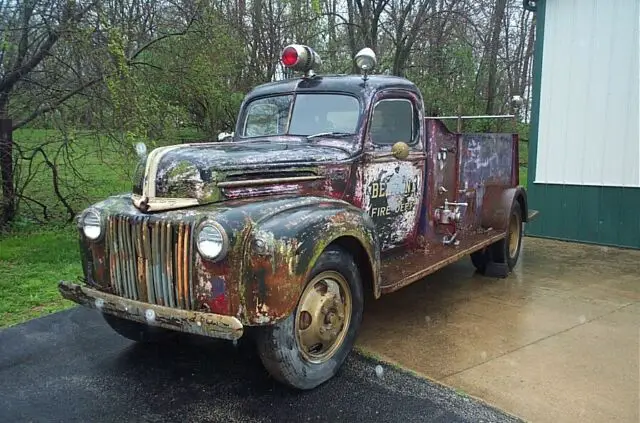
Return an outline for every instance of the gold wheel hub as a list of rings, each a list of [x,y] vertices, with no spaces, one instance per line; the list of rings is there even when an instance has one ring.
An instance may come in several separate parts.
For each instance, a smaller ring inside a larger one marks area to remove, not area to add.
[[[517,214],[513,214],[510,221],[509,236],[509,255],[511,258],[515,257],[517,253],[519,248],[521,226],[521,219]]]
[[[352,307],[352,301],[348,283],[338,272],[328,271],[319,274],[309,283],[302,294],[295,318],[295,334],[301,352],[305,359],[313,363],[322,363],[331,358],[342,344],[346,336],[349,326]]]

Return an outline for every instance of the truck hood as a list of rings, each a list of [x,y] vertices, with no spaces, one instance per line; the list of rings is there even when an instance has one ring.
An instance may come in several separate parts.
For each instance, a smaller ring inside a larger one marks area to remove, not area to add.
[[[326,140],[328,145],[319,140],[297,142],[293,141],[281,142],[270,140],[253,140],[249,142],[225,142],[176,145],[154,149],[140,166],[134,183],[133,196],[134,204],[143,211],[165,210],[221,201],[225,199],[224,190],[245,187],[266,187],[270,185],[309,183],[323,179],[322,164],[341,162],[349,159],[355,152],[354,146],[350,143],[340,140]]]

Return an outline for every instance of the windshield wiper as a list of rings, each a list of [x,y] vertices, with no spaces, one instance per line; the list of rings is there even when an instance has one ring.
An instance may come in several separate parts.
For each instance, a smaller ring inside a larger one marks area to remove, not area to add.
[[[353,133],[339,132],[335,131],[331,131],[329,132],[323,132],[310,135],[309,135],[305,138],[310,139],[324,136],[335,137],[343,137],[356,135]]]

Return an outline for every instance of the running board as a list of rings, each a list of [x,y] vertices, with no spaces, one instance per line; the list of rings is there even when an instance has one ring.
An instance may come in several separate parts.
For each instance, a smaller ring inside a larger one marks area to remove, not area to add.
[[[470,254],[505,238],[506,232],[494,230],[484,234],[474,234],[464,235],[458,246],[434,245],[426,249],[421,248],[384,258],[381,263],[382,294],[388,294],[419,280],[456,261]]]

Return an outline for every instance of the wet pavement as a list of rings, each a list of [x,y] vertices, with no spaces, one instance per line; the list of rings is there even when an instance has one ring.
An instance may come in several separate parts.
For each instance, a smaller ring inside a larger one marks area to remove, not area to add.
[[[538,422],[640,422],[640,251],[575,244],[527,237],[524,241],[521,259],[514,273],[506,279],[487,278],[476,274],[469,259],[464,259],[424,279],[366,306],[362,332],[358,341],[359,348],[486,401],[527,420]]]
[[[96,312],[79,307],[0,331],[0,422],[191,422],[304,422],[308,421],[337,422],[513,422],[517,420],[483,404],[441,386],[396,370],[384,364],[382,378],[376,375],[375,368],[379,363],[352,353],[338,376],[315,390],[304,392],[290,390],[275,382],[269,377],[249,344],[213,341],[193,336],[179,336],[161,348],[136,345],[114,333]]]

